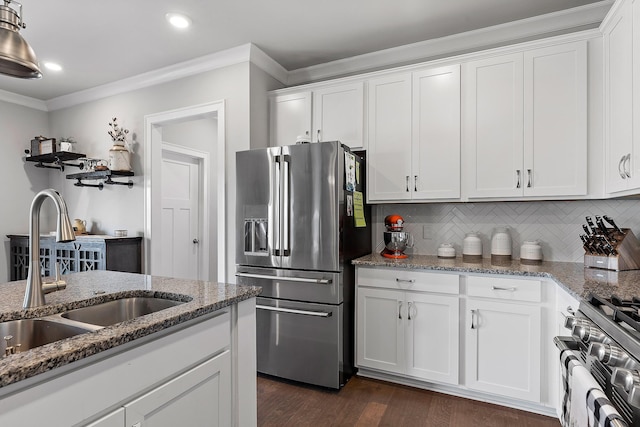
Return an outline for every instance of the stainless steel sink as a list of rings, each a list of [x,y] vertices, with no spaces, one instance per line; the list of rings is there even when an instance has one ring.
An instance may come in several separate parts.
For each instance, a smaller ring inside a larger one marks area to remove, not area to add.
[[[148,297],[129,297],[115,300],[95,305],[72,310],[64,313],[60,316],[64,318],[84,323],[101,326],[109,326],[118,323],[163,310],[183,303],[182,301],[178,301],[160,298]]]
[[[61,323],[42,319],[22,319],[0,323],[0,338],[3,338],[0,343],[1,354],[6,354],[17,353],[90,331],[91,329]]]

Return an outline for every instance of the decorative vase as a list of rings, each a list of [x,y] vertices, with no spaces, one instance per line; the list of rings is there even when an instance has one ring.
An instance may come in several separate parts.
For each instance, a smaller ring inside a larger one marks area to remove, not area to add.
[[[122,145],[114,144],[112,148],[109,151],[109,168],[113,171],[132,171],[130,160],[130,152]]]

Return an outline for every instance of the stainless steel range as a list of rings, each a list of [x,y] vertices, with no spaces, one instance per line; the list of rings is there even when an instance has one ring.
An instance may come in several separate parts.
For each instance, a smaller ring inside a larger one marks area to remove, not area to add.
[[[603,298],[592,295],[586,301],[582,301],[575,315],[566,318],[565,327],[571,331],[571,337],[558,337],[554,339],[556,346],[561,350],[571,349],[579,361],[591,374],[622,419],[612,420],[611,426],[640,426],[640,299],[622,300],[614,295],[609,298]]]

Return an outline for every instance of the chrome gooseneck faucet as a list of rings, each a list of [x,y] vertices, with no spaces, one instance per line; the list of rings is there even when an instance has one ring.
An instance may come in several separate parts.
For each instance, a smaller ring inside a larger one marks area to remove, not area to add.
[[[39,220],[42,203],[48,198],[52,199],[56,207],[57,212],[56,233],[56,242],[66,242],[75,240],[75,234],[69,218],[65,201],[57,191],[52,189],[47,189],[37,193],[32,202],[30,210],[29,249],[29,267],[23,309],[32,308],[44,305],[45,301],[41,275],[40,254],[40,231]]]

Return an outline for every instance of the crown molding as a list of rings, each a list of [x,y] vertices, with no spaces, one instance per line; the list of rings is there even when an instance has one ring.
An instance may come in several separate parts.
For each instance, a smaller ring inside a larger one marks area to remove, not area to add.
[[[201,57],[121,80],[45,101],[47,108],[51,111],[69,107],[83,103],[160,84],[209,71],[249,61],[252,50],[251,44],[245,44],[240,46]]]
[[[303,84],[406,64],[413,62],[435,59],[445,56],[470,52],[499,46],[519,41],[531,40],[557,34],[561,32],[569,32],[596,27],[602,22],[615,0],[604,0],[599,2],[566,10],[453,35],[378,51],[304,68],[289,71],[288,86]]]
[[[24,106],[30,108],[43,111],[48,111],[47,105],[44,101],[34,98],[29,97],[0,89],[0,101],[4,101],[10,103]]]
[[[289,78],[289,72],[282,66],[265,53],[254,44],[250,44],[250,61],[277,80],[281,83],[286,85]]]

